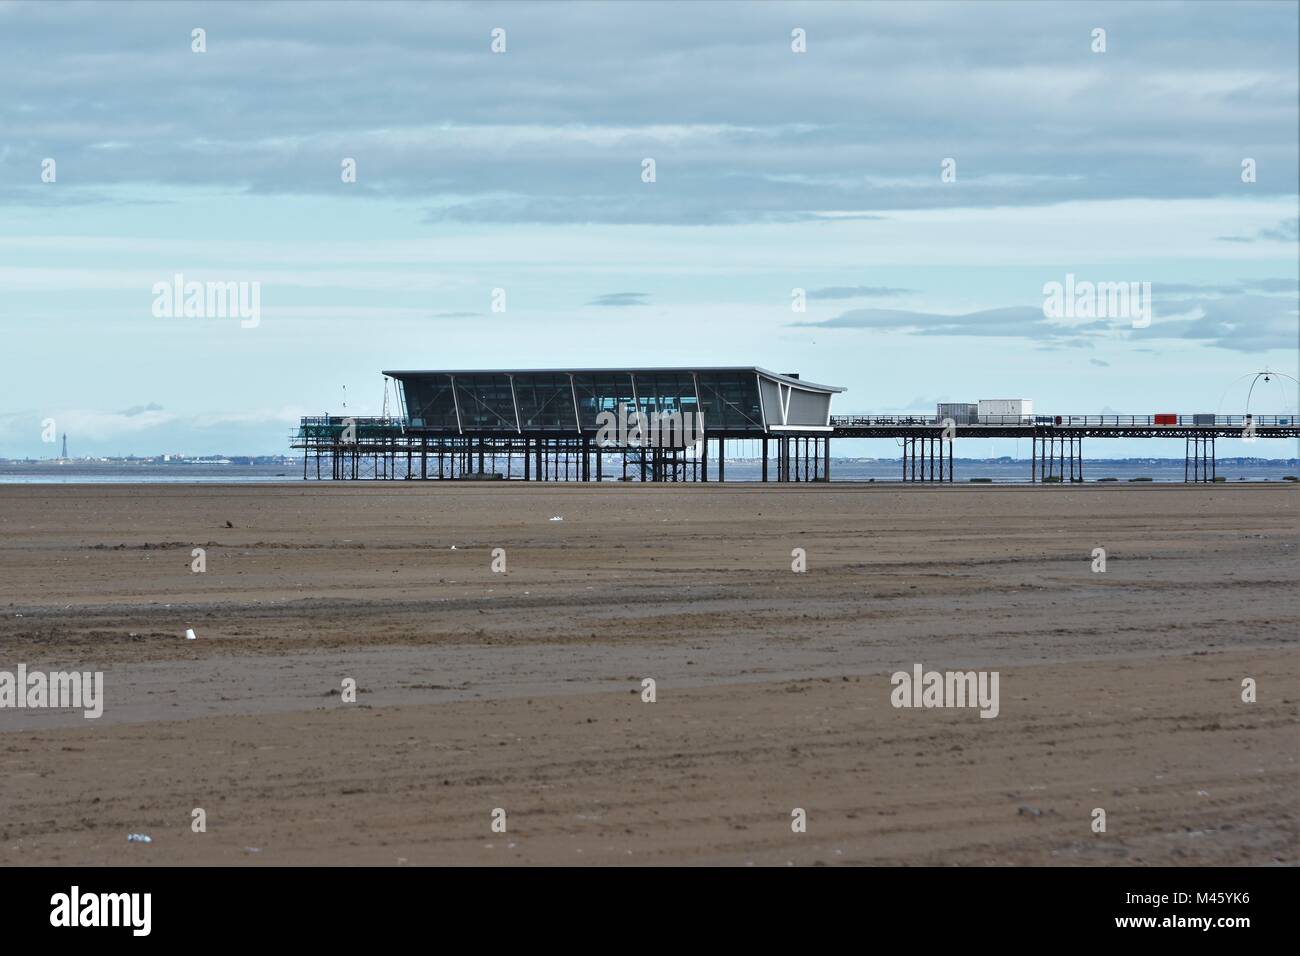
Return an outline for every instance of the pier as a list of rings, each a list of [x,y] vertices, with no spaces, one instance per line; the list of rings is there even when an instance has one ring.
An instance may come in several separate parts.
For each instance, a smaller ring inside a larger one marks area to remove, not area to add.
[[[831,480],[831,447],[834,439],[895,439],[902,445],[900,480],[907,483],[955,483],[955,445],[963,439],[1028,439],[1031,450],[1028,479],[1036,483],[1077,483],[1085,480],[1084,439],[1184,439],[1185,482],[1212,483],[1217,479],[1216,438],[1300,440],[1300,425],[1292,415],[1153,414],[1149,415],[976,415],[975,406],[941,406],[939,410],[968,408],[962,416],[831,414],[831,398],[845,390],[754,367],[639,369],[385,372],[398,385],[399,414],[374,417],[304,416],[289,445],[302,453],[303,480],[468,480],[698,482],[725,481],[729,442],[749,442],[760,452],[760,482],[822,482]]]
[[[754,440],[751,433],[705,430],[697,447],[600,446],[595,433],[562,436],[540,433],[504,437],[487,433],[432,435],[409,429],[401,418],[304,417],[290,445],[302,453],[303,480],[474,480],[702,482],[726,481],[726,442]],[[1029,480],[1040,483],[1085,481],[1084,438],[1184,438],[1186,482],[1213,483],[1216,478],[1216,438],[1300,439],[1300,427],[1293,416],[1217,416],[1213,424],[1204,423],[1205,415],[1178,415],[1176,424],[1155,424],[1153,416],[1042,416],[1032,421],[947,426],[923,417],[850,415],[832,417],[830,429],[759,437],[762,482],[830,481],[832,439],[891,438],[902,441],[901,482],[956,482],[955,448],[962,439],[1021,438],[1030,441]]]

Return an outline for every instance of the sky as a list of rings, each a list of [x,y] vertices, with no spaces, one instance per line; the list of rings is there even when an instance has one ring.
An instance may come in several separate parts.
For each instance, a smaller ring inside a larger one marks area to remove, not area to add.
[[[57,457],[56,433],[76,455],[284,453],[299,415],[341,412],[379,414],[386,369],[756,365],[844,388],[835,412],[933,411],[936,402],[1028,397],[1039,414],[1296,412],[1300,367],[1300,6],[1294,2],[722,3],[0,3],[0,457]],[[1150,318],[1047,315],[1045,286],[1073,282],[1150,283]],[[257,316],[164,314],[158,285],[182,282],[257,284]],[[1089,456],[1182,455],[1182,443],[1125,441],[1089,446]],[[1295,443],[1220,441],[1218,455],[1295,456]],[[892,445],[861,442],[836,453],[898,455]],[[957,455],[1028,453],[1007,441]],[[1281,371],[1249,396],[1254,372]]]

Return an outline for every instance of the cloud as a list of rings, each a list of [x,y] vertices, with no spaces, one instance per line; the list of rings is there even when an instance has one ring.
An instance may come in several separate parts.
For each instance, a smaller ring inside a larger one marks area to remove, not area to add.
[[[676,4],[632,3],[500,4],[491,8],[508,30],[508,54],[492,55],[483,8],[467,4],[318,4],[186,4],[79,4],[75,31],[59,5],[0,4],[1,181],[34,185],[0,190],[0,205],[103,203],[118,189],[178,186],[277,195],[384,197],[427,211],[427,222],[775,223],[876,216],[885,210],[1040,205],[1071,200],[1213,197],[1224,191],[1223,143],[1249,143],[1261,170],[1296,168],[1297,10],[1289,4],[1191,4],[1171,18],[1160,4],[1129,4],[1106,12],[1125,49],[1099,58],[1086,53],[1091,7],[1065,4],[766,4],[749,7],[742,21],[727,3]],[[210,42],[207,54],[191,54],[187,38],[200,9]],[[1293,194],[1286,176],[1260,176],[1254,195]],[[59,160],[59,184],[39,186],[35,172],[45,156]],[[807,54],[788,49],[792,15],[809,32]],[[357,159],[357,182],[340,183],[341,158]],[[939,163],[956,158],[957,181],[941,183]],[[656,183],[641,181],[642,159],[656,159]]]
[[[1261,352],[1276,349],[1295,349],[1300,343],[1300,313],[1294,296],[1250,294],[1212,295],[1170,297],[1167,309],[1153,287],[1153,314],[1150,326],[1135,330],[1130,319],[1092,319],[1070,323],[1045,317],[1042,306],[1011,306],[958,314],[870,308],[852,310],[822,321],[791,323],[795,327],[878,331],[923,336],[968,336],[988,338],[1015,338],[1036,342],[1043,348],[1091,348],[1102,339],[1126,339],[1133,342],[1161,339],[1199,341],[1218,348],[1242,352]],[[1271,285],[1273,280],[1260,280],[1263,284]]]
[[[1283,221],[1276,227],[1260,230],[1259,235],[1261,239],[1288,242],[1295,242],[1300,241],[1300,217]]]
[[[807,292],[807,299],[838,299],[897,296],[911,293],[916,290],[880,286],[837,286],[811,290]]]
[[[30,440],[41,431],[41,422],[47,418],[53,419],[58,432],[67,432],[72,438],[81,442],[96,441],[140,434],[177,421],[177,416],[165,414],[159,405],[152,403],[147,406],[139,406],[116,412],[76,408],[57,409],[48,411],[30,410],[0,414],[0,438],[17,443]]]
[[[1065,330],[1046,319],[1042,307],[1012,306],[954,315],[915,311],[871,308],[857,309],[823,321],[791,323],[796,326],[836,329],[868,329],[922,335],[970,335],[996,337],[1050,338],[1066,335]]]
[[[1241,288],[1248,290],[1253,290],[1268,293],[1282,293],[1296,295],[1300,290],[1300,278],[1294,277],[1290,278],[1267,278],[1252,280],[1241,280]]]
[[[1300,217],[1292,219],[1283,220],[1273,227],[1267,227],[1256,230],[1254,234],[1247,236],[1219,236],[1217,241],[1237,243],[1252,243],[1260,241],[1295,242],[1300,241]]]
[[[21,457],[25,454],[48,458],[59,446],[41,441],[44,419],[53,419],[59,434],[68,433],[72,455],[117,455],[135,452],[248,453],[252,444],[257,451],[283,451],[284,437],[308,410],[298,406],[281,406],[188,415],[166,413],[157,402],[113,412],[88,408],[32,409],[0,413],[0,456]]]
[[[1231,296],[1253,293],[1287,295],[1296,296],[1300,289],[1300,278],[1257,278],[1255,279],[1240,279],[1235,282],[1214,284],[1156,282],[1152,284],[1153,298],[1172,300],[1188,298]]]
[[[1300,312],[1294,299],[1256,295],[1242,295],[1230,297],[1198,300],[1185,318],[1162,318],[1157,314],[1150,327],[1135,332],[1133,337],[1197,340],[1219,348],[1246,353],[1261,352],[1276,349],[1295,350],[1300,344]]]
[[[132,417],[151,412],[160,412],[164,410],[162,406],[154,402],[148,403],[150,404],[133,406],[117,413],[118,414],[125,417]]]
[[[638,306],[647,304],[648,293],[632,292],[620,292],[601,295],[585,304],[589,306],[604,306],[617,307]]]

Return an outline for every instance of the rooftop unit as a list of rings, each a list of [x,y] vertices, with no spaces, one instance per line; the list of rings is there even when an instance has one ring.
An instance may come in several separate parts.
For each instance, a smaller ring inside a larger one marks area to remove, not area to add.
[[[1003,424],[1032,418],[1033,413],[1032,400],[1026,399],[997,399],[993,400],[979,400],[978,405],[978,418],[981,423]]]

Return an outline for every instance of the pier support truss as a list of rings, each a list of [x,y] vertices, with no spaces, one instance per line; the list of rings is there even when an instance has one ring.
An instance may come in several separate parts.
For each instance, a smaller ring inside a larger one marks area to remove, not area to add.
[[[406,433],[346,440],[338,434],[300,438],[295,447],[303,450],[303,480],[459,480],[598,481],[687,482],[726,481],[726,441],[754,441],[751,436],[730,439],[708,435],[695,447],[598,446],[593,435],[541,436],[443,436]],[[798,482],[830,480],[830,435],[790,435],[761,438],[761,481]]]
[[[927,435],[907,436],[903,437],[903,482],[954,482],[953,440],[943,438],[941,433]],[[945,450],[948,458],[945,470]]]
[[[777,452],[777,482],[788,482],[828,481],[830,470],[830,436],[796,436],[784,435],[776,438]],[[767,481],[767,468],[768,440],[763,440],[763,480]]]
[[[1211,483],[1215,481],[1217,470],[1215,447],[1215,435],[1195,435],[1185,438],[1185,483],[1202,482]]]
[[[1084,478],[1082,447],[1082,436],[1071,433],[1057,434],[1050,433],[1040,436],[1034,434],[1031,461],[1031,482],[1082,482]]]
[[[703,459],[699,457],[689,457],[685,448],[621,448],[616,450],[622,459],[622,481],[637,480],[645,482],[673,482],[700,481]],[[590,481],[590,469],[581,480]]]

